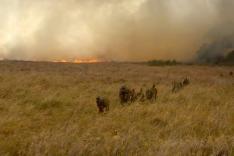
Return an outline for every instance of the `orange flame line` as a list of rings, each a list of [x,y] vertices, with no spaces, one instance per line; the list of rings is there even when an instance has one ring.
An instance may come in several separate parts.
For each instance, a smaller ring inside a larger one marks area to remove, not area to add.
[[[69,63],[78,63],[76,64],[85,63],[96,63],[107,62],[105,61],[100,59],[94,58],[80,59],[77,58],[71,61],[65,60],[67,59],[58,60],[52,61],[54,62]]]

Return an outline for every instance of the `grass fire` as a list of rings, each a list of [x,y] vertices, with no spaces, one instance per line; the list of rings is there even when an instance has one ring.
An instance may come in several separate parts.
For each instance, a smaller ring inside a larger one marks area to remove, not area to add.
[[[55,60],[51,62],[64,63],[68,63],[83,64],[81,63],[86,64],[97,63],[101,63],[108,62],[106,60],[95,58],[79,58],[81,59],[75,58],[77,59],[69,60],[63,59],[59,60]]]

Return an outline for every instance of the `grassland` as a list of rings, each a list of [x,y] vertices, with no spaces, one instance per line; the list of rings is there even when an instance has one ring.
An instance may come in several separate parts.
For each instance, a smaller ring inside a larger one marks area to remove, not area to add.
[[[137,64],[112,63],[94,64],[74,64],[19,62],[1,61],[0,66],[0,156],[9,156],[72,156],[81,155],[86,156],[90,155],[99,156],[109,155],[124,156],[153,156],[157,155],[162,156],[212,155],[217,156],[234,155],[234,76],[230,76],[229,72],[234,71],[234,67],[214,66],[187,66],[153,67]],[[123,83],[137,89],[149,87],[156,82],[159,93],[157,101],[153,103],[144,102],[144,103],[137,102],[131,105],[123,107],[119,104],[118,93],[119,88]],[[110,112],[106,114],[98,114],[94,98],[99,95],[103,95],[111,99]],[[173,80],[179,80],[188,75],[191,79],[191,84],[176,94],[171,94],[171,84]]]

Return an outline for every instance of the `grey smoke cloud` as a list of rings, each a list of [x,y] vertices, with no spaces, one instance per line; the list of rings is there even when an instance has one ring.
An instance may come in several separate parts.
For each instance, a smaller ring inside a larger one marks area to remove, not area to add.
[[[0,58],[40,60],[71,59],[81,57],[102,57],[106,59],[117,60],[137,60],[160,59],[172,59],[187,60],[196,57],[196,52],[204,43],[208,44],[234,33],[234,16],[233,18],[234,2],[231,0],[193,0],[195,1],[182,0],[82,0],[0,0]]]
[[[228,0],[224,0],[222,1],[218,1],[218,6],[217,14],[218,22],[213,26],[208,35],[209,40],[204,43],[199,49],[198,51],[197,60],[201,62],[215,62],[219,59],[226,56],[227,54],[233,50],[234,50],[234,18],[233,13],[234,5],[234,1]]]

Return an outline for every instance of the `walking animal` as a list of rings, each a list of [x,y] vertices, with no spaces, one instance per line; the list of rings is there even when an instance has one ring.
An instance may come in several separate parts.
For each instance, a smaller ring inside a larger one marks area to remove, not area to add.
[[[96,103],[98,108],[99,113],[103,113],[109,111],[109,105],[110,103],[108,99],[103,97],[98,96],[96,99]]]
[[[147,100],[153,101],[151,100],[156,100],[157,96],[157,90],[155,85],[153,85],[152,88],[151,88],[147,90],[146,91],[146,96]]]
[[[190,84],[190,82],[189,78],[186,77],[183,81],[183,86],[186,86]]]
[[[131,90],[126,87],[127,86],[122,86],[119,91],[119,94],[120,102],[122,105],[130,101],[131,99]]]

